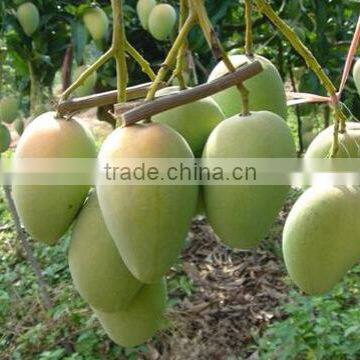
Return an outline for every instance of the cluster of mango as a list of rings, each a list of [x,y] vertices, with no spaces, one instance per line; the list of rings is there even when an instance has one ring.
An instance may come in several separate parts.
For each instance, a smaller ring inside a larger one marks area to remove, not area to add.
[[[69,266],[76,287],[83,298],[91,305],[109,336],[117,343],[124,346],[133,346],[141,343],[150,337],[162,326],[166,303],[165,275],[179,256],[192,218],[198,211],[198,204],[203,203],[205,212],[214,231],[224,243],[234,248],[247,249],[256,247],[266,235],[285,200],[289,186],[217,186],[213,185],[165,186],[99,185],[89,194],[90,186],[46,186],[14,185],[13,193],[16,206],[26,230],[35,238],[52,245],[69,229],[75,218],[69,253]],[[132,158],[290,158],[296,156],[294,141],[285,120],[287,113],[285,90],[280,75],[272,63],[260,56],[233,55],[230,59],[236,67],[257,59],[262,64],[263,72],[244,82],[249,91],[250,114],[242,117],[242,102],[238,90],[234,87],[207,98],[153,116],[152,122],[117,128],[103,143],[98,158],[105,161]],[[296,203],[285,225],[283,242],[285,262],[290,275],[301,288],[311,294],[323,293],[332,287],[360,256],[356,216],[358,212],[360,192],[355,188],[332,188],[310,188]],[[93,158],[97,156],[94,141],[88,131],[74,119],[59,118],[50,112],[40,116],[27,127],[16,149],[15,158]],[[347,133],[340,135],[340,157],[358,156],[358,125],[349,123]],[[331,147],[333,130],[329,127],[312,142],[306,156],[325,158]],[[208,78],[212,81],[227,72],[225,64],[219,63]],[[159,91],[156,96],[165,96],[181,90],[173,87]]]
[[[176,10],[169,4],[157,4],[156,0],[139,0],[137,4],[137,11],[139,19],[143,28],[149,31],[152,36],[159,41],[163,41],[167,39],[171,34],[174,30],[177,18]]]

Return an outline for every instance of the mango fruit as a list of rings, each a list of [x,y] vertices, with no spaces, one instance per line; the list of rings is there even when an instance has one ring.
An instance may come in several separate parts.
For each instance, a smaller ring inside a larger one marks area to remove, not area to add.
[[[4,152],[9,148],[11,141],[11,137],[10,133],[8,129],[4,124],[0,123],[0,154]]]
[[[162,277],[176,260],[180,252],[196,207],[198,192],[198,186],[192,185],[147,185],[115,184],[97,184],[97,192],[100,205],[107,226],[124,262],[135,277],[144,283],[155,283]],[[118,160],[132,158],[144,159],[149,158],[186,158],[193,159],[193,155],[189,146],[182,136],[169,127],[161,124],[151,123],[118,128],[105,140],[99,154],[100,164],[111,164]]]
[[[283,82],[277,69],[269,60],[261,56],[255,56],[251,58],[245,55],[234,55],[229,58],[236,68],[244,64],[248,64],[255,60],[259,61],[263,67],[263,71],[257,75],[245,81],[244,84],[250,92],[249,99],[249,106],[251,111],[257,111],[266,110],[274,113],[286,120],[287,114],[287,101]],[[232,87],[213,95],[214,100],[218,103],[224,113],[226,118],[242,113],[242,106],[241,95],[236,87]],[[208,80],[210,82],[228,73],[227,69],[223,62],[219,62],[211,73]]]
[[[98,73],[94,72],[84,81],[84,83],[73,92],[76,97],[80,97],[87,96],[93,93],[95,85],[96,85],[97,78],[97,74]],[[84,65],[77,68],[76,69],[74,73],[74,80],[77,80],[81,75],[88,67],[89,66]]]
[[[152,121],[165,124],[173,128],[183,136],[190,146],[196,158],[197,157],[201,157],[202,151],[209,136],[213,129],[224,119],[224,115],[221,109],[211,97],[208,97],[158,114],[152,117]],[[178,87],[175,86],[162,89],[155,94],[158,97],[174,94],[180,91]]]
[[[13,193],[15,204],[24,227],[32,237],[52,246],[68,229],[82,205],[89,190],[89,185],[13,185]],[[76,120],[57,119],[54,112],[49,112],[41,115],[32,121],[26,128],[18,144],[13,159],[24,158],[96,158],[96,150],[94,141],[90,133]]]
[[[355,64],[353,68],[353,77],[357,90],[360,96],[360,59],[358,59]]]
[[[104,38],[107,34],[109,25],[109,21],[107,16],[105,12],[98,6],[89,8],[84,12],[83,19],[85,26],[89,32],[94,41],[98,41]]]
[[[331,290],[341,279],[345,274],[360,258],[360,224],[358,218],[360,210],[360,191],[358,187],[332,187],[323,186],[310,188],[297,200],[286,221],[283,233],[283,250],[286,267],[291,278],[305,293],[313,295],[323,294]]]
[[[123,262],[113,241],[106,227],[97,199],[96,192],[92,192],[77,219],[72,233],[69,251],[69,266],[72,278],[76,288],[84,300],[94,308],[101,311],[108,312],[115,312],[127,308],[143,285],[133,277]]]
[[[146,31],[148,28],[148,23],[150,14],[152,10],[156,5],[156,1],[154,0],[138,0],[136,8],[139,19],[142,26]]]
[[[166,308],[166,301],[167,297],[166,284],[164,278],[160,282],[150,285],[145,285],[139,292],[129,307],[125,310],[114,313],[107,313],[94,310],[95,313],[108,336],[118,345],[126,347],[133,347],[143,343],[154,335],[157,330],[162,326],[164,313]]]
[[[20,137],[24,131],[25,125],[24,120],[22,119],[17,119],[16,121],[15,119],[14,125],[15,129],[17,132]]]
[[[17,18],[26,35],[30,37],[37,29],[39,26],[40,21],[40,17],[38,9],[32,2],[25,2],[18,7],[17,12]]]
[[[284,202],[290,186],[274,185],[216,185],[203,185],[204,193],[204,199],[206,211],[209,221],[215,232],[224,243],[234,248],[247,249],[255,247],[266,234]],[[235,116],[225,120],[217,126],[210,136],[203,152],[203,158],[289,158],[295,156],[295,148],[290,129],[280,116],[267,111],[259,111],[247,116]]]
[[[9,124],[13,123],[18,115],[19,107],[19,101],[16,97],[12,96],[5,96],[7,97],[3,97],[0,101],[0,122],[4,122]]]
[[[343,135],[339,133],[338,141],[339,139],[339,149],[336,155],[337,158],[357,158],[360,153],[359,143],[360,145],[360,124],[355,122],[346,122],[346,131]],[[319,133],[312,142],[309,147],[305,155],[305,158],[325,158],[330,157],[332,145],[334,128],[332,124],[331,126],[324,130]]]
[[[148,21],[148,25],[149,31],[154,38],[160,41],[166,40],[170,35],[174,29],[176,23],[177,17],[176,11],[171,5],[167,4],[158,4],[151,10]]]

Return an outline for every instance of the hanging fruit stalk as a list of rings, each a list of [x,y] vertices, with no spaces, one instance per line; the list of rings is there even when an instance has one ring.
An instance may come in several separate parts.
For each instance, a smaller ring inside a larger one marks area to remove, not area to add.
[[[245,21],[246,25],[245,44],[245,54],[251,57],[253,56],[253,45],[252,26],[251,13],[252,11],[251,0],[245,0]]]
[[[118,78],[117,82],[119,93],[118,95],[119,101],[125,102],[126,97],[127,75],[125,54],[128,53],[140,66],[143,71],[148,75],[151,80],[155,79],[155,75],[151,68],[149,63],[142,57],[140,53],[136,51],[126,39],[123,21],[122,18],[122,0],[112,0],[114,19],[113,40],[110,49],[100,57],[80,75],[78,79],[67,89],[63,93],[60,99],[59,104],[66,100],[70,95],[72,93],[85,82],[88,78],[108,61],[112,58],[115,58],[117,65]]]
[[[317,60],[309,49],[304,44],[300,39],[294,30],[293,30],[279,17],[268,3],[264,0],[254,0],[260,12],[269,18],[269,19],[288,40],[293,47],[305,61],[308,66],[316,75],[327,91],[331,99],[331,102],[334,108],[335,118],[333,142],[331,152],[331,157],[335,157],[336,154],[339,148],[338,133],[346,131],[346,117],[342,111],[339,102],[336,92],[336,88],[330,79],[326,74]]]
[[[118,99],[117,99],[119,103],[126,103],[126,89],[128,81],[128,75],[126,59],[125,50],[126,43],[124,22],[123,17],[122,0],[111,0],[112,7],[113,13],[113,21],[114,25],[113,34],[113,44],[112,46],[116,63],[117,83]]]
[[[222,60],[230,72],[234,72],[236,69],[229,58],[222,45],[212,25],[207,13],[203,0],[189,0],[192,8],[198,17],[199,24],[209,45],[212,50],[215,57],[218,61]],[[249,92],[245,86],[241,83],[236,85],[239,91],[240,91],[243,104],[243,115],[249,115]]]
[[[186,39],[180,48],[178,52],[176,63],[176,67],[173,73],[173,77],[177,77],[180,87],[181,90],[186,89],[187,85],[184,76],[184,72],[186,68],[186,55],[188,48],[188,44],[187,39]],[[187,0],[180,0],[180,10],[179,31],[180,31],[184,24],[186,20],[188,13],[188,11]]]
[[[158,89],[159,85],[165,78],[169,70],[174,64],[176,60],[177,55],[188,35],[190,31],[196,23],[196,16],[190,7],[188,16],[175,41],[159,71],[158,72],[156,77],[151,87],[150,88],[146,98],[147,101],[154,100],[155,94]]]

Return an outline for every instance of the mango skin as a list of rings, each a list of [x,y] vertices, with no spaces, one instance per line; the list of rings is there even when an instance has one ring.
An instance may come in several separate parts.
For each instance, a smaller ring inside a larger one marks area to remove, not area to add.
[[[13,96],[6,96],[8,97],[3,97],[0,101],[0,121],[10,124],[14,122],[17,117],[19,109],[19,103],[18,99]]]
[[[161,327],[166,306],[167,293],[165,280],[163,278],[160,282],[150,285],[145,285],[136,296],[132,303],[126,310],[113,313],[106,313],[94,310],[102,326],[110,338],[118,345],[126,347],[133,347],[143,343],[154,335],[157,330]]]
[[[72,278],[76,288],[84,300],[94,308],[101,311],[108,312],[114,312],[125,309],[129,306],[143,285],[143,284],[134,278],[123,262],[113,241],[107,229],[100,209],[95,190],[91,195],[77,218],[72,234],[69,251],[69,266]]]
[[[88,8],[84,13],[83,18],[84,23],[92,38],[97,41],[102,39],[106,36],[108,29],[109,25],[109,21],[107,16],[105,12],[99,7]]]
[[[89,185],[13,185],[13,192],[14,201],[24,227],[32,237],[49,245],[53,245],[66,232],[82,205],[89,190]],[[14,159],[21,158],[96,158],[96,150],[94,141],[90,133],[76,120],[55,119],[55,112],[49,112],[41,115],[32,121],[26,128],[19,142],[14,155]]]
[[[183,136],[190,146],[196,158],[197,157],[201,157],[202,152],[208,138],[213,129],[225,118],[223,112],[214,100],[210,97],[208,97],[158,114],[152,117],[152,121],[165,124],[173,128]],[[175,86],[173,87],[165,88],[157,92],[155,96],[159,97],[174,94],[179,92],[179,88]]]
[[[297,200],[286,221],[283,233],[283,250],[286,267],[291,278],[305,293],[312,295],[323,294],[331,290],[341,279],[345,274],[360,258],[360,224],[358,218],[360,207],[360,192],[358,187],[314,187],[309,189]]]
[[[34,4],[30,2],[26,2],[19,6],[17,10],[17,16],[18,20],[26,35],[30,37],[37,29],[39,26],[40,21],[40,17],[38,9]]]
[[[149,17],[152,10],[156,5],[156,1],[154,0],[139,0],[136,7],[137,13],[141,24],[144,29],[147,30],[148,28]]]
[[[175,9],[171,5],[167,4],[158,4],[151,10],[148,21],[148,25],[149,31],[154,38],[160,41],[164,41],[169,37],[173,30],[176,24],[177,16]]]
[[[339,133],[339,149],[335,157],[338,158],[355,158],[359,157],[360,151],[359,145],[360,143],[360,124],[355,122],[346,122],[346,133],[342,134]],[[310,145],[305,155],[305,158],[328,158],[331,152],[333,137],[334,128],[332,124],[331,126],[319,133]]]
[[[270,185],[265,186],[257,185],[226,186],[220,185],[204,185],[204,201],[209,222],[223,243],[235,248],[246,249],[255,247],[266,234],[284,202],[290,186]],[[295,145],[289,128],[280,116],[266,111],[259,111],[245,117],[235,116],[225,120],[217,126],[210,136],[204,150],[203,158],[286,158],[295,157]]]
[[[92,94],[97,81],[97,73],[95,72],[89,76],[81,86],[74,91],[74,95],[78,97],[81,97],[86,96]],[[74,76],[74,80],[77,80],[80,76],[88,67],[89,66],[84,65],[79,67],[75,70]]]
[[[360,59],[358,59],[355,64],[353,68],[353,77],[357,90],[360,96]]]
[[[25,125],[24,120],[20,119],[16,119],[14,123],[14,127],[17,132],[20,137],[24,131],[25,127]]]
[[[101,209],[107,226],[116,244],[124,262],[135,277],[144,283],[155,283],[164,275],[176,260],[182,248],[196,205],[198,193],[198,186],[181,185],[177,186],[167,185],[97,185],[96,189]],[[99,154],[100,163],[112,163],[111,159],[132,158],[187,158],[192,159],[193,155],[189,146],[183,138],[171,128],[161,124],[152,123],[130,126],[116,129],[105,141]]]
[[[287,116],[287,103],[284,85],[279,73],[275,66],[268,60],[264,57],[255,55],[252,59],[244,55],[234,55],[229,57],[236,68],[242,64],[248,64],[255,60],[259,60],[263,68],[262,72],[252,78],[245,81],[244,84],[250,92],[249,99],[249,106],[251,111],[259,111],[266,110],[277,114],[286,120]],[[214,100],[218,103],[224,113],[226,118],[242,113],[242,106],[241,95],[236,87],[233,87],[213,95]],[[228,71],[223,62],[219,62],[211,73],[208,80],[210,82],[228,73]]]
[[[11,141],[11,135],[7,127],[1,123],[0,124],[0,154],[4,152],[9,148]]]

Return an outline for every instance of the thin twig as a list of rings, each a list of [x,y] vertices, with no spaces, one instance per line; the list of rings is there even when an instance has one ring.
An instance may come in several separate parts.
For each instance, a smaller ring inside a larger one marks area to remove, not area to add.
[[[236,69],[232,63],[229,57],[225,51],[215,31],[209,18],[204,4],[204,0],[190,0],[191,7],[198,17],[199,24],[210,47],[214,55],[217,60],[222,60],[230,72],[234,72]],[[243,115],[249,115],[249,92],[247,88],[241,83],[239,83],[236,85],[241,95],[243,106]]]
[[[117,84],[118,98],[118,102],[122,103],[126,103],[126,89],[128,82],[128,73],[126,59],[126,43],[125,28],[123,16],[123,0],[111,0],[113,15],[113,41],[112,46],[114,51],[114,55],[116,62]]]
[[[81,74],[77,80],[61,95],[60,102],[61,102],[67,99],[73,91],[74,91],[84,83],[89,77],[92,73],[96,71],[103,65],[112,57],[114,52],[113,48],[111,48],[104,54],[99,58]]]
[[[253,46],[252,25],[252,21],[251,17],[252,9],[251,0],[245,0],[245,22],[246,26],[245,47],[245,51],[246,55],[251,56],[253,56]]]
[[[26,256],[28,261],[32,267],[36,276],[36,280],[38,284],[41,298],[44,306],[46,310],[50,310],[53,306],[50,296],[47,290],[48,285],[43,277],[41,269],[39,264],[33,253],[28,240],[27,235],[21,226],[20,220],[13,199],[12,200],[11,188],[9,185],[5,185],[4,188],[5,195],[9,206],[10,211],[14,221],[17,234],[20,241],[22,245],[25,250]]]
[[[175,64],[177,54],[183,43],[187,37],[190,31],[196,23],[196,16],[191,10],[184,24],[170,50],[165,60],[157,74],[156,78],[150,88],[146,98],[146,101],[153,100],[158,89],[160,83],[164,80],[166,75],[171,67]]]
[[[126,52],[139,64],[142,70],[145,74],[147,74],[151,81],[154,81],[156,75],[152,69],[148,61],[146,61],[136,49],[126,40],[126,45],[125,43],[126,48]]]

